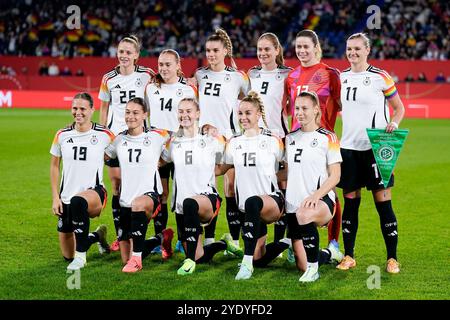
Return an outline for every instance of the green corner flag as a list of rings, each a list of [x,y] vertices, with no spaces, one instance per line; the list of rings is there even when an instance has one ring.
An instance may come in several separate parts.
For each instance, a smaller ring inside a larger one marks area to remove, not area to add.
[[[366,129],[372,148],[377,165],[382,178],[384,187],[386,188],[389,182],[392,173],[399,155],[409,131],[408,129],[399,129],[395,130],[391,133],[387,133],[384,129]]]

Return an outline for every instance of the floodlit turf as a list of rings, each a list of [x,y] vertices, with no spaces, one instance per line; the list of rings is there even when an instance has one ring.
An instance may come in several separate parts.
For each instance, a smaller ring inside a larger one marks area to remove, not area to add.
[[[447,180],[450,164],[450,120],[404,120],[401,127],[411,129],[396,169],[396,185],[393,191],[393,205],[399,224],[399,237],[398,256],[403,268],[399,275],[389,275],[384,271],[385,251],[377,214],[370,193],[364,192],[360,212],[360,220],[355,252],[358,266],[349,272],[340,271],[329,265],[320,267],[321,278],[315,283],[306,285],[298,283],[299,272],[284,259],[278,259],[265,269],[256,269],[250,281],[234,281],[238,260],[217,253],[210,265],[198,265],[193,276],[179,277],[176,272],[184,257],[177,253],[170,261],[162,263],[159,256],[151,256],[143,261],[144,270],[137,274],[122,274],[119,252],[101,256],[94,245],[88,253],[88,266],[81,271],[80,289],[69,290],[67,284],[77,285],[66,271],[67,263],[63,260],[59,251],[55,217],[51,214],[51,194],[49,180],[50,145],[56,130],[71,122],[70,111],[0,109],[0,210],[0,299],[242,299],[448,299],[450,290],[449,253],[449,203],[450,185]],[[108,241],[113,241],[114,234],[109,202],[107,208],[99,219],[91,220],[91,231],[102,222],[109,227]],[[369,289],[367,283],[375,284],[367,270],[375,269],[380,267],[380,289]],[[216,240],[227,230],[223,206],[217,223]],[[175,229],[174,215],[169,212],[169,226]],[[320,232],[322,246],[326,244],[326,229]],[[110,184],[105,173],[105,182],[109,191]],[[271,240],[273,227],[269,226]],[[149,230],[153,232],[153,223]]]

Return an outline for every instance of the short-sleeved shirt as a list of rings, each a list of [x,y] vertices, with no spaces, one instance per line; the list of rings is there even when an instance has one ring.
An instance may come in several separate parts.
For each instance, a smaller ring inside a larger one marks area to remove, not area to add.
[[[370,66],[364,72],[353,72],[349,69],[343,71],[340,77],[342,85],[341,90],[342,117],[343,127],[341,142],[341,148],[362,151],[371,149],[371,145],[366,132],[366,128],[385,128],[390,120],[389,110],[387,100],[398,94],[394,81],[386,71]]]
[[[172,210],[180,214],[183,214],[183,201],[187,198],[191,197],[195,195],[215,193],[215,164],[222,163],[225,144],[225,140],[223,136],[214,137],[209,135],[197,134],[193,137],[184,137],[180,131],[170,139],[163,152],[162,157],[166,162],[173,162],[175,167],[174,176],[172,187]]]
[[[114,139],[113,133],[99,124],[93,123],[91,129],[85,132],[80,132],[76,130],[74,124],[58,131],[55,136],[50,151],[53,156],[62,158],[63,167],[60,188],[60,195],[62,203],[69,204],[72,197],[81,192],[99,185],[103,185],[103,176],[104,154],[107,147]]]
[[[126,103],[133,98],[137,97],[144,98],[145,88],[149,82],[153,79],[155,73],[152,69],[136,65],[133,73],[129,75],[121,75],[119,72],[119,66],[104,75],[102,80],[98,97],[101,101],[109,102],[108,116],[107,121],[107,127],[116,135],[127,129],[125,121],[125,111]]]
[[[223,71],[216,72],[207,67],[198,69],[195,74],[198,85],[199,95],[200,117],[200,126],[207,124],[211,125],[217,128],[219,133],[228,138],[232,136],[235,132],[240,132],[240,128],[237,119],[238,98],[241,91],[246,95],[249,90],[249,83],[248,76],[243,72],[227,66]]]
[[[243,135],[233,137],[226,145],[225,158],[225,163],[234,165],[235,171],[235,196],[240,210],[245,212],[245,202],[250,196],[265,195],[274,195],[279,192],[276,173],[283,155],[283,143],[281,139],[271,134],[268,130],[262,129],[260,134],[250,137]]]
[[[340,152],[339,142],[335,134],[323,128],[310,132],[305,132],[299,129],[287,135],[285,142],[286,143],[284,160],[288,165],[288,173],[286,193],[286,212],[296,212],[303,200],[319,189],[328,178],[327,166],[335,163],[342,162],[342,158]],[[332,189],[328,194],[332,201],[335,201],[335,194]]]
[[[295,99],[303,91],[315,92],[318,96],[322,113],[321,126],[333,132],[335,127],[336,118],[340,108],[339,103],[341,88],[340,90],[339,72],[337,69],[329,67],[327,64],[319,63],[309,67],[298,66],[290,72],[286,81],[287,90],[289,97],[289,102],[292,115],[292,132],[300,127],[294,115],[295,113]]]
[[[178,82],[171,84],[162,83],[159,87],[154,83],[148,85],[145,91],[146,99],[148,103],[150,110],[149,114],[150,118],[150,126],[156,128],[167,130],[171,132],[176,132],[179,127],[179,123],[177,115],[178,107],[180,101],[185,98],[197,98],[196,88],[189,85],[187,85],[186,79],[180,77]]]
[[[143,133],[137,136],[130,135],[125,131],[118,135],[111,145],[106,150],[106,154],[112,158],[118,158],[121,169],[121,183],[120,206],[130,208],[133,200],[139,196],[150,192],[160,194],[162,194],[162,187],[158,169],[159,160],[165,144],[169,138],[169,133],[164,130],[153,130],[145,129]]]
[[[250,80],[251,90],[256,91],[262,99],[264,107],[268,129],[274,134],[282,138],[288,133],[288,124],[285,112],[285,80],[292,68],[284,66],[278,66],[273,70],[265,70],[260,66],[251,68],[248,72],[248,75]],[[263,128],[265,126],[261,118],[259,125]]]

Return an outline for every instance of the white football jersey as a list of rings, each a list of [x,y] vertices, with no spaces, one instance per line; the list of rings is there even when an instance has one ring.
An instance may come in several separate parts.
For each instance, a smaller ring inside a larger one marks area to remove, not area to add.
[[[393,80],[386,71],[370,66],[366,71],[355,73],[349,69],[345,70],[340,74],[341,88],[342,119],[343,125],[341,144],[341,148],[362,151],[372,149],[366,132],[366,128],[380,128],[384,129],[389,122],[390,116],[387,100],[394,96],[398,93]]]
[[[131,136],[125,131],[118,135],[111,145],[106,150],[106,154],[112,158],[118,158],[120,164],[121,174],[121,183],[120,206],[130,208],[133,200],[139,196],[149,192],[153,192],[158,194],[162,194],[162,187],[158,169],[158,163],[165,144],[169,138],[169,133],[164,130],[152,130],[146,129],[143,133],[137,136]]]
[[[340,151],[339,141],[334,133],[323,128],[310,132],[303,132],[300,128],[286,136],[285,155],[284,160],[288,165],[288,172],[286,194],[286,212],[291,213],[295,213],[303,200],[319,189],[328,178],[327,166],[335,163],[342,162]],[[335,201],[335,194],[332,190],[327,194],[334,203]]]
[[[129,75],[121,75],[119,72],[119,67],[117,67],[103,76],[98,98],[103,101],[109,102],[108,116],[107,123],[107,127],[116,135],[127,129],[125,121],[125,107],[127,102],[131,99],[137,97],[144,98],[146,85],[154,78],[154,72],[152,69],[136,65],[133,73]]]
[[[260,65],[249,70],[248,74],[252,91],[256,91],[262,99],[264,106],[268,128],[272,133],[282,138],[288,133],[288,124],[286,115],[284,114],[285,96],[285,84],[284,82],[292,68],[283,66],[279,66],[273,70],[264,70]],[[260,127],[265,127],[264,123],[261,118],[259,123]]]
[[[163,152],[162,157],[166,162],[173,162],[175,167],[172,188],[172,210],[179,214],[183,214],[183,202],[186,198],[205,193],[217,193],[215,186],[215,165],[221,163],[225,146],[225,139],[221,136],[213,137],[208,135],[198,134],[191,138],[184,137],[181,131],[173,136]]]
[[[209,124],[217,128],[219,133],[228,138],[232,136],[235,132],[240,132],[240,128],[237,119],[238,96],[241,91],[246,95],[249,90],[249,85],[248,76],[243,72],[237,70],[227,66],[224,71],[215,72],[207,67],[196,70],[195,77],[198,82],[200,114],[200,126]]]
[[[225,163],[234,165],[235,171],[235,195],[240,210],[245,212],[245,202],[249,197],[259,195],[270,195],[279,192],[276,173],[283,155],[283,143],[280,138],[272,135],[268,130],[262,129],[261,133],[256,136],[250,137],[243,135],[233,137],[226,145],[225,158]]]
[[[179,127],[178,117],[177,114],[179,102],[185,98],[192,98],[196,99],[197,97],[195,88],[186,84],[186,80],[180,77],[178,82],[173,84],[166,84],[162,83],[160,87],[159,87],[154,83],[148,85],[145,92],[148,105],[150,109],[150,127],[167,130],[175,133]]]
[[[71,198],[80,192],[84,191],[97,185],[103,185],[103,176],[104,154],[107,147],[114,139],[114,134],[103,126],[93,123],[91,130],[84,132],[80,132],[76,130],[74,124],[57,132],[53,141],[50,152],[53,156],[62,158],[62,162],[63,166],[60,187],[60,195],[62,203],[69,204]]]

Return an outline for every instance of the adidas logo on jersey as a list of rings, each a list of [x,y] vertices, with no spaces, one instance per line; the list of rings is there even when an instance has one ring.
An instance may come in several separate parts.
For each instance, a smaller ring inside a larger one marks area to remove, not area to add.
[[[261,78],[261,75],[259,74],[255,77],[257,78]]]
[[[253,236],[251,232],[248,232],[244,234],[244,236],[250,239],[253,239]]]
[[[120,85],[118,84],[113,88],[116,89],[121,89]]]
[[[73,139],[71,138],[67,140],[66,143],[74,143]]]
[[[127,146],[127,142],[126,141],[122,143],[122,146]]]
[[[343,84],[346,84],[348,82],[346,78],[343,82]]]
[[[288,144],[290,145],[295,145],[295,141],[293,141]]]
[[[158,90],[154,92],[155,95],[159,95],[159,93],[160,95],[159,90]]]
[[[208,76],[206,75],[201,79],[208,79]]]
[[[238,150],[242,149],[242,146],[240,144],[237,148],[236,146],[236,150]]]

